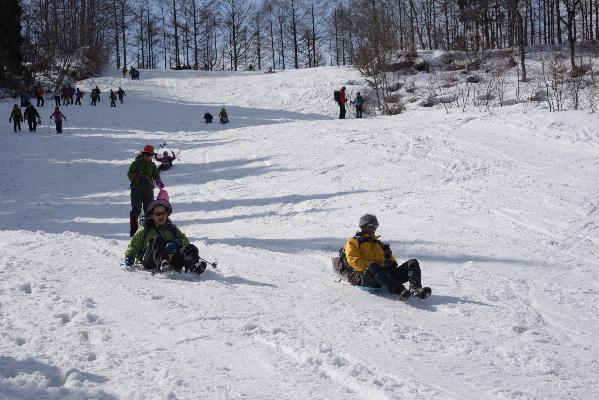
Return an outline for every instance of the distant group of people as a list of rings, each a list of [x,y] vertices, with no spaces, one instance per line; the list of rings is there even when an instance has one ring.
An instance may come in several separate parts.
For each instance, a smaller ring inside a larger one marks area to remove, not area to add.
[[[126,66],[123,66],[122,70],[123,78],[126,78],[128,73],[129,74],[132,80],[139,80],[139,76],[140,76],[139,70],[138,70],[132,66],[131,66],[130,70],[129,68],[128,70]]]
[[[117,97],[121,104],[124,102],[123,99],[126,94],[123,89],[119,86],[118,90],[110,89],[109,97],[110,103],[110,107],[116,107],[116,103]],[[91,101],[90,105],[96,106],[98,102],[101,102],[100,94],[101,94],[100,90],[98,86],[92,89],[90,97]]]
[[[41,124],[41,117],[39,113],[31,103],[30,101],[25,108],[23,114],[18,104],[15,104],[9,118],[9,123],[12,122],[14,132],[21,131],[21,122],[27,121],[29,130],[31,132],[36,132],[38,124]],[[56,133],[62,133],[62,122],[67,120],[64,114],[60,110],[58,106],[56,106],[54,112],[50,115],[50,119],[54,120],[56,129]]]
[[[348,102],[346,95],[346,88],[344,85],[339,91],[335,91],[334,99],[338,103],[340,111],[339,114],[339,119],[345,119],[346,115],[346,105]],[[349,103],[355,106],[356,114],[356,118],[362,118],[363,114],[365,101],[360,92],[357,92],[356,98]]]
[[[66,117],[60,110],[59,106],[77,105],[81,106],[81,99],[85,93],[77,87],[75,88],[71,85],[56,85],[50,89],[45,89],[40,83],[34,86],[33,92],[37,100],[37,107],[44,107],[46,94],[50,95],[54,98],[55,104],[54,112],[50,115],[50,119],[54,122],[56,133],[62,133],[62,123],[67,121]],[[21,122],[27,121],[30,132],[37,132],[37,125],[41,124],[41,117],[37,110],[33,105],[31,101],[31,96],[25,92],[20,93],[21,106],[15,104],[11,112],[9,119],[9,123],[13,123],[13,132],[21,132]],[[117,98],[122,104],[126,95],[125,91],[119,85],[118,90],[110,89],[109,100],[110,98],[110,107],[116,107]],[[95,106],[101,101],[100,96],[100,88],[97,86],[91,90],[90,99],[90,105]],[[20,110],[24,107],[24,111]]]
[[[221,124],[224,124],[229,123],[229,119],[228,114],[225,108],[224,107],[220,109],[219,116],[219,120]],[[204,115],[204,119],[205,123],[212,123],[214,117],[213,116],[210,112],[206,112]]]

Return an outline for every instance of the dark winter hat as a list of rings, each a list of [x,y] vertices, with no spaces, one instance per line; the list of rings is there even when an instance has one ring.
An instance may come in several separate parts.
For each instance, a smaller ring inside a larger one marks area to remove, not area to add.
[[[364,215],[360,217],[359,224],[360,228],[366,225],[370,225],[371,224],[377,227],[379,226],[378,222],[377,217],[371,214],[364,214]]]

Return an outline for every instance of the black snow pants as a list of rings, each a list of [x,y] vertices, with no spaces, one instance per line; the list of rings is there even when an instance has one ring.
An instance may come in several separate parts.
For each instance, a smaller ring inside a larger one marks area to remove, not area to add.
[[[393,264],[385,267],[373,262],[369,263],[368,267],[364,271],[360,285],[370,287],[385,287],[390,293],[399,294],[403,289],[403,283],[410,282],[410,288],[421,288],[421,272],[419,264],[416,259],[411,259],[400,265]]]
[[[131,185],[131,194],[130,229],[130,236],[132,237],[138,229],[138,219],[141,213],[146,210],[149,205],[154,199],[153,186],[149,183],[135,184]]]
[[[163,260],[168,261],[172,270],[179,271],[184,268],[190,270],[197,265],[199,261],[198,248],[191,243],[184,247],[179,247],[175,253],[170,256],[166,249],[167,242],[161,236],[157,236],[151,239],[143,258],[143,265],[145,269],[155,269],[161,266]],[[194,268],[194,272],[199,273],[203,272],[203,270],[199,271]]]
[[[339,103],[340,112],[339,115],[339,119],[345,119],[346,113],[346,108],[345,104]]]
[[[36,130],[37,125],[37,121],[34,117],[34,119],[29,119],[29,117],[27,121],[28,123],[28,127],[30,132],[35,132]]]

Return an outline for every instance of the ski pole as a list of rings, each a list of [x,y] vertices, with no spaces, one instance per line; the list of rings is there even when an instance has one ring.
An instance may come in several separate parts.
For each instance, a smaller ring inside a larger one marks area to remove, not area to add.
[[[200,256],[197,257],[202,261],[216,269],[217,267],[217,262],[215,261],[216,262],[211,262],[205,259]]]
[[[177,154],[170,148],[166,142],[164,142],[158,147],[165,147],[169,149],[172,153],[172,155],[173,153],[180,162],[181,160],[179,156],[179,154]]]

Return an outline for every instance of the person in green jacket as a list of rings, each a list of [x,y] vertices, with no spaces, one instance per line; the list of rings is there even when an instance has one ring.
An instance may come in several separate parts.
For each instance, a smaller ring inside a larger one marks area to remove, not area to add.
[[[142,211],[142,204],[144,211],[147,211],[148,206],[154,199],[154,194],[153,189],[155,185],[160,188],[165,187],[160,179],[159,171],[153,161],[153,158],[155,154],[154,147],[150,145],[146,145],[130,166],[127,174],[130,181],[131,199],[130,226],[130,238],[134,235],[138,228],[138,219]]]
[[[21,131],[21,123],[23,119],[21,111],[18,105],[19,104],[15,104],[9,118],[9,124],[12,120],[13,124],[14,132]]]
[[[356,113],[356,118],[362,118],[363,113],[364,99],[358,91],[356,98],[353,102],[351,103],[355,105]]]
[[[145,269],[163,272],[171,270],[176,271],[194,272],[200,274],[206,269],[206,261],[199,262],[198,250],[168,217],[172,214],[172,208],[168,200],[168,195],[165,190],[161,189],[156,199],[149,205],[145,215],[145,222],[134,235],[125,253],[125,266],[131,268],[137,260]]]

